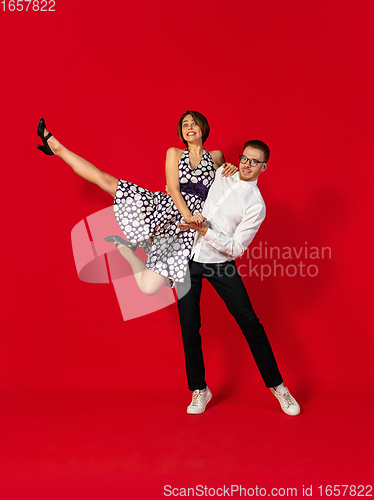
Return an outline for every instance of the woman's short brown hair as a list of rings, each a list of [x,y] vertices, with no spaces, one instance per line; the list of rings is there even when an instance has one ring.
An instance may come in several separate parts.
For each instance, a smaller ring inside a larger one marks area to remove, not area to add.
[[[200,128],[202,132],[202,143],[204,143],[208,137],[210,131],[210,127],[206,118],[204,115],[196,111],[187,110],[181,117],[178,122],[177,131],[178,136],[187,147],[188,145],[187,141],[184,140],[182,132],[182,123],[184,119],[187,115],[191,115],[196,123]]]

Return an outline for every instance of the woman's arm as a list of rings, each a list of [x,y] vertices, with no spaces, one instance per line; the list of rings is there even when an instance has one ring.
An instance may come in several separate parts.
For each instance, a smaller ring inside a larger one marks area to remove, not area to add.
[[[177,148],[172,147],[168,149],[166,157],[166,170],[167,192],[172,198],[175,205],[183,217],[184,218],[189,220],[193,220],[195,219],[188,208],[186,203],[180,191],[179,171],[178,164],[183,152]],[[198,217],[196,221],[200,220]]]
[[[222,175],[222,176],[226,177],[234,175],[238,170],[238,169],[235,165],[227,163],[226,162],[223,154],[221,150],[217,150],[215,151],[211,151],[209,152],[214,162],[214,165],[216,170],[221,166],[223,166]]]
[[[224,162],[225,164],[225,159],[222,151],[218,150],[214,150],[216,151],[209,151],[209,153],[211,156],[213,160],[216,171]]]

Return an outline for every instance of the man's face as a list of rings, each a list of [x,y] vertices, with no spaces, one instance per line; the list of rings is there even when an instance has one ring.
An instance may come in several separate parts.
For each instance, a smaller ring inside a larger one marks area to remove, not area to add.
[[[239,164],[239,176],[241,180],[246,181],[255,181],[259,177],[260,173],[267,169],[268,164],[264,162],[265,158],[264,152],[258,149],[248,146],[243,152],[243,156]],[[251,166],[251,161],[247,161],[253,159],[258,161],[257,166]],[[244,162],[247,158],[247,160],[244,164]]]

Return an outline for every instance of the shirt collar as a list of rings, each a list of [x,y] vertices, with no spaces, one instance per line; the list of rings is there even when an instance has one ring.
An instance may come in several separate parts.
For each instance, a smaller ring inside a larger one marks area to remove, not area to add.
[[[239,172],[236,172],[232,177],[233,181],[239,183],[240,187],[247,188],[252,188],[256,186],[257,184],[257,179],[254,181],[245,181],[241,180],[239,176]]]

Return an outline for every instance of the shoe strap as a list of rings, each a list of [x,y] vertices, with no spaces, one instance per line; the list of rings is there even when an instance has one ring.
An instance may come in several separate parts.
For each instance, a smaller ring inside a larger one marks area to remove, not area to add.
[[[51,136],[52,138],[52,133],[49,132],[45,137],[44,135],[44,140],[47,141]]]

